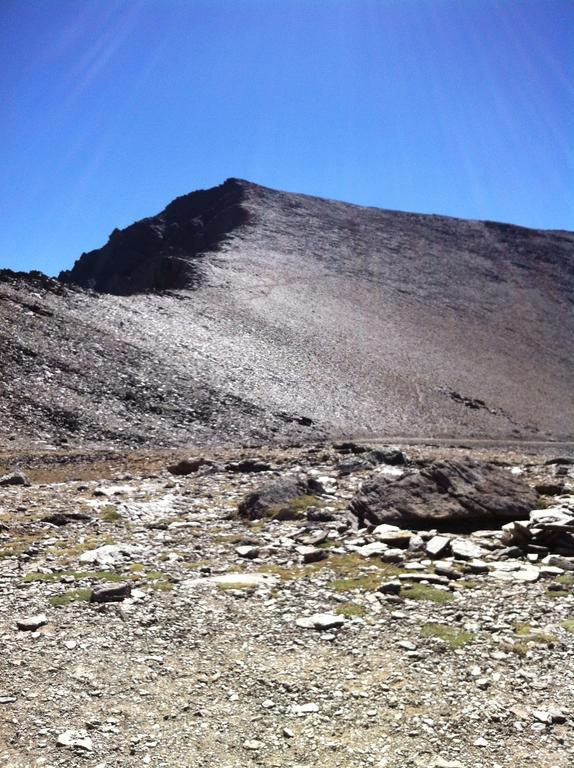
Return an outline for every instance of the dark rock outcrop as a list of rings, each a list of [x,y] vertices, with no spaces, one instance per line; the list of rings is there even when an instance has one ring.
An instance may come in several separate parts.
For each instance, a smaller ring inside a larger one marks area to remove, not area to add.
[[[243,186],[239,180],[229,179],[221,185],[207,190],[199,190],[175,199],[158,215],[140,220],[122,230],[114,230],[105,246],[82,255],[71,270],[60,273],[58,280],[102,292],[124,295],[182,289],[196,288],[201,279],[200,257],[203,252],[216,250],[221,241],[237,226],[246,221],[247,214],[241,205]]]
[[[210,462],[202,457],[195,457],[197,458],[183,459],[167,467],[168,472],[176,476],[185,476],[196,472]]]
[[[274,517],[279,520],[296,519],[302,516],[305,508],[311,505],[313,500],[307,479],[299,478],[287,478],[269,483],[250,493],[238,504],[239,516],[252,520],[264,517]]]
[[[357,518],[360,525],[387,523],[413,529],[436,528],[440,529],[479,528],[526,517],[537,504],[537,496],[524,481],[513,476],[507,471],[488,463],[469,460],[464,462],[456,461],[437,461],[419,472],[394,480],[379,476],[364,484],[360,493],[350,502],[350,510]]]

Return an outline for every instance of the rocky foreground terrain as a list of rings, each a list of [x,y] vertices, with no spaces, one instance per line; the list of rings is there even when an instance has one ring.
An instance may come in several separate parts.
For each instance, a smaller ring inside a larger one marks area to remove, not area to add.
[[[300,447],[183,452],[57,451],[0,454],[0,766],[7,768],[94,766],[108,768],[149,765],[155,768],[269,766],[285,768],[372,766],[379,768],[572,768],[574,758],[574,459],[566,455],[475,448],[469,460],[467,448],[322,443]]]
[[[37,274],[0,273],[0,439],[17,449],[75,446],[169,447],[175,445],[263,444],[337,436],[517,439],[542,441],[573,438],[574,432],[574,233],[533,230],[509,225],[381,210],[273,190],[232,178],[220,186],[175,199],[161,213],[114,232],[104,247],[86,254],[57,280]]]

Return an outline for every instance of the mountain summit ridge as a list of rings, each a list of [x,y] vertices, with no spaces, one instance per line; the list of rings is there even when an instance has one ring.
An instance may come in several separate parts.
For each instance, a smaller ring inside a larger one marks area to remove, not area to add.
[[[468,220],[436,214],[420,214],[359,205],[313,196],[279,191],[231,176],[218,186],[197,190],[175,198],[159,214],[145,217],[122,229],[115,229],[104,246],[81,255],[72,268],[61,272],[58,279],[100,292],[121,295],[195,288],[202,279],[201,258],[207,252],[217,252],[225,241],[238,229],[261,217],[262,210],[273,208],[284,209],[292,216],[310,207],[338,212],[331,219],[340,240],[356,241],[356,233],[363,219],[377,218],[383,223],[411,223],[435,228],[441,226],[455,230],[459,236],[472,233],[474,237],[481,228],[485,237],[494,234],[507,241],[517,238],[532,239],[537,235],[558,238],[569,234],[558,230],[539,230],[491,221]],[[374,256],[387,247],[379,235],[371,244]],[[347,219],[354,216],[358,221],[354,226],[342,220],[341,213]],[[402,247],[400,232],[397,241],[392,247]],[[466,225],[467,233],[460,231]]]
[[[217,187],[176,198],[161,213],[114,232],[105,246],[82,256],[60,280],[0,271],[0,412],[0,438],[141,445],[271,442],[343,435],[542,440],[574,438],[574,233],[528,229],[505,224],[383,210],[275,190],[231,178]]]

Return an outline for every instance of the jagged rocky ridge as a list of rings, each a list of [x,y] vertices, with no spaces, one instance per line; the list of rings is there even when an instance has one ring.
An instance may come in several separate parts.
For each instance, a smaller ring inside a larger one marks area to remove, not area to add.
[[[208,190],[200,190],[175,199],[159,215],[141,220],[122,230],[115,229],[104,247],[82,255],[71,270],[61,272],[59,278],[62,282],[74,284],[100,292],[124,295],[146,292],[195,287],[200,279],[199,256],[204,252],[217,250],[219,243],[238,226],[247,220],[247,211],[241,206],[243,186],[235,180],[231,179],[219,186]]]
[[[178,198],[160,214],[113,233],[105,247],[85,255],[57,281],[33,274],[0,273],[0,389],[1,433],[5,440],[152,445],[187,443],[299,440],[330,434],[470,438],[570,439],[574,431],[574,234],[566,232],[545,232],[501,224],[380,210],[272,190],[232,178],[220,186]]]

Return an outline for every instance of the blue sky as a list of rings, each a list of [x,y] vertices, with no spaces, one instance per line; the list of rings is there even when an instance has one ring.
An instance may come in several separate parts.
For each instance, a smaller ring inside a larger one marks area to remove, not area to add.
[[[112,229],[159,211],[175,196],[237,176],[277,188],[387,208],[507,221],[533,227],[574,229],[574,2],[570,0],[65,0],[1,0],[0,5],[0,96],[3,108],[0,124],[0,206],[4,214],[0,237],[0,267],[43,270],[50,275],[71,265],[81,252],[103,245]]]

